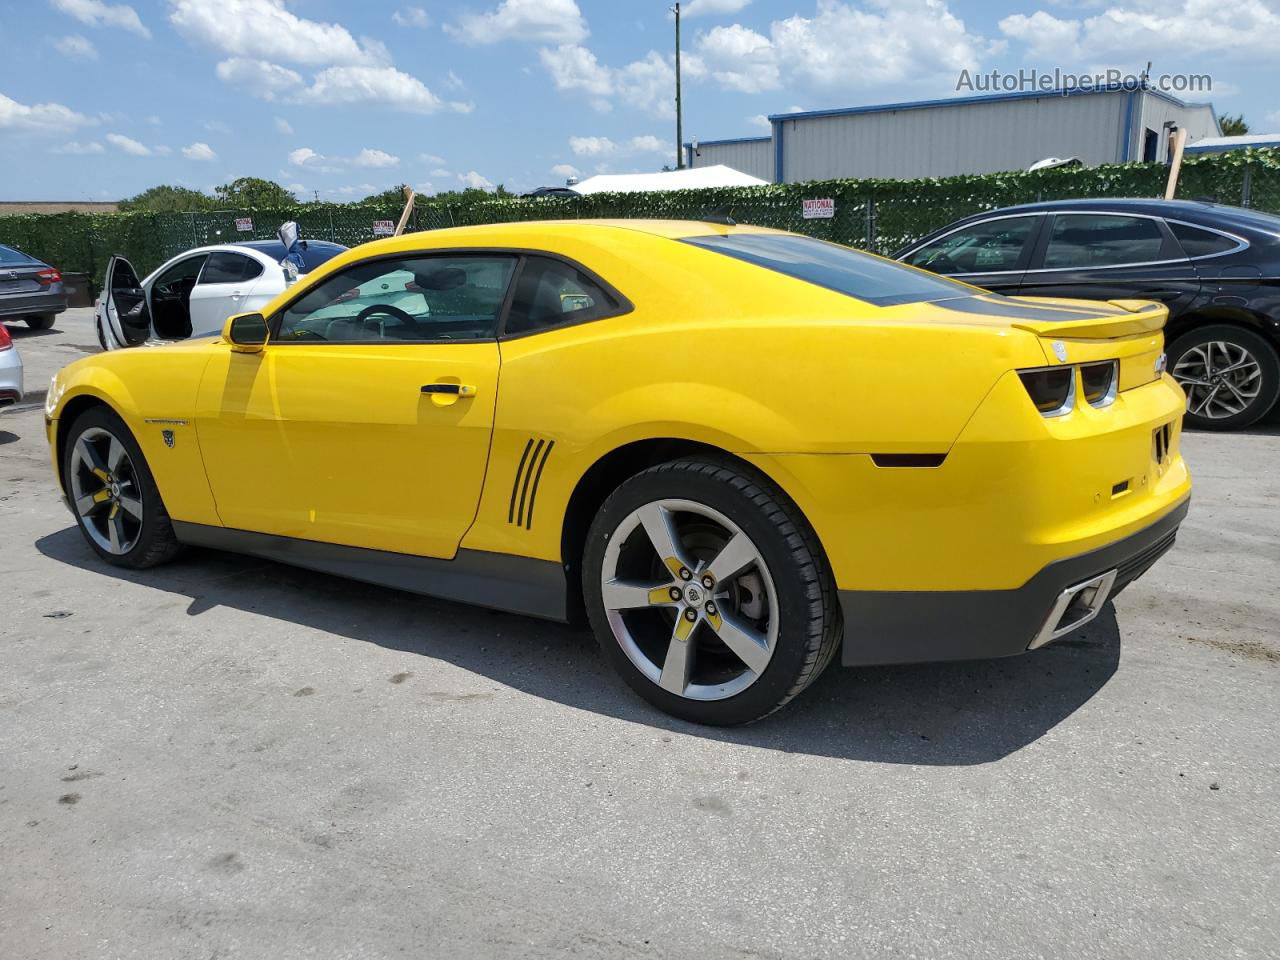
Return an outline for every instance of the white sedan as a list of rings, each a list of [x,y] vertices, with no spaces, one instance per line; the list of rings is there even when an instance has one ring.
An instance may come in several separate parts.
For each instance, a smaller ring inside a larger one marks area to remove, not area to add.
[[[158,342],[169,342],[218,333],[229,315],[258,310],[292,283],[281,263],[287,250],[280,240],[258,240],[193,248],[171,259],[140,281],[128,260],[115,255],[108,264],[104,293],[95,304],[95,321],[100,345],[107,350]],[[300,273],[307,273],[348,248],[340,244],[305,239],[297,244],[304,265]]]

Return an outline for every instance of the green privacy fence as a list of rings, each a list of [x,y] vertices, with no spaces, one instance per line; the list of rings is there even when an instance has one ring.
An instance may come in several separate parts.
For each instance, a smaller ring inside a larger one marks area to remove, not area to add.
[[[601,194],[572,198],[491,198],[462,203],[419,199],[408,228],[417,231],[462,225],[558,218],[658,218],[699,219],[714,214],[728,215],[738,222],[782,228],[886,254],[960,217],[983,210],[1027,202],[1078,197],[1155,197],[1163,195],[1168,170],[1161,165],[1135,163],[917,180],[837,180],[755,187],[624,194]],[[400,206],[305,204],[288,209],[177,213],[59,214],[0,217],[0,243],[11,244],[66,271],[85,272],[99,284],[109,256],[123,253],[143,275],[168,258],[194,246],[253,238],[271,238],[280,222],[296,219],[304,237],[355,245],[374,239],[374,221],[397,220]],[[1178,197],[1210,199],[1280,214],[1280,148],[1243,150],[1187,157],[1179,184]],[[805,218],[803,200],[832,200],[830,217]]]

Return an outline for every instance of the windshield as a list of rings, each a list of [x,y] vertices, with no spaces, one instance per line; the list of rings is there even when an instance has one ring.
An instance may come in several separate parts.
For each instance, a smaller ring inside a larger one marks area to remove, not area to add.
[[[840,245],[797,235],[779,234],[737,234],[739,235],[693,237],[682,241],[711,250],[880,306],[917,302],[926,302],[973,296],[974,290],[966,285],[857,251]]]

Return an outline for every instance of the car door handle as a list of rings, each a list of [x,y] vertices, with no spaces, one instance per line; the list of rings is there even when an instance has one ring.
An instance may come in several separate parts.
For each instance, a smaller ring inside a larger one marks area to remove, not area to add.
[[[463,398],[475,396],[477,391],[474,386],[451,383],[434,383],[421,386],[421,393],[426,394],[445,395]]]

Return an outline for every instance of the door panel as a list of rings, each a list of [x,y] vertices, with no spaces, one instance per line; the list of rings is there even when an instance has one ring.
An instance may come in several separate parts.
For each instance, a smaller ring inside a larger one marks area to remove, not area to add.
[[[450,559],[473,520],[483,483],[496,404],[499,352],[496,341],[469,343],[377,344],[297,343],[268,345],[260,354],[220,353],[207,368],[201,385],[197,423],[207,471],[221,521],[229,527],[284,536]],[[439,384],[474,386],[471,396],[423,392],[422,388]]]
[[[1021,285],[1024,296],[1060,297],[1099,300],[1124,299],[1148,299],[1165,303],[1175,315],[1194,302],[1202,282],[1163,222],[1158,219],[1117,214],[1056,214],[1049,225]]]
[[[146,295],[130,262],[120,256],[113,256],[108,264],[105,279],[106,292],[105,307],[107,319],[118,342],[126,346],[134,346],[145,342],[151,335],[151,316]]]
[[[210,255],[190,296],[190,307],[192,332],[202,334],[221,329],[228,317],[246,310],[241,306],[263,275],[262,266],[254,259],[237,253],[218,251]]]

